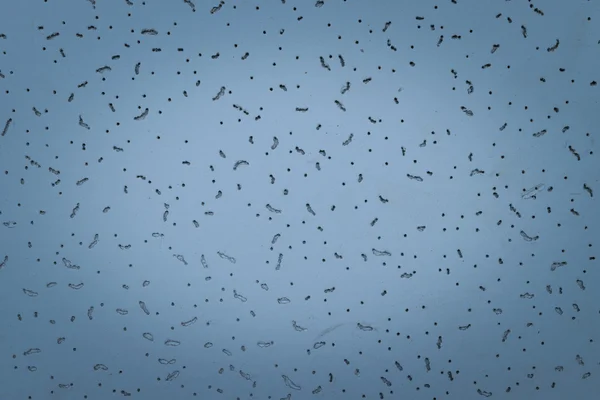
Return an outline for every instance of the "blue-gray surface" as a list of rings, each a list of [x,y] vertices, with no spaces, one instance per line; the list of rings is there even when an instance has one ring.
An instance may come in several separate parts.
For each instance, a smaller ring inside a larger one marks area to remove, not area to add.
[[[600,388],[600,274],[598,270],[600,165],[596,140],[599,125],[600,7],[593,1],[434,1],[366,0],[146,1],[24,0],[4,3],[0,20],[0,400],[144,398],[149,399],[565,399],[592,399]]]

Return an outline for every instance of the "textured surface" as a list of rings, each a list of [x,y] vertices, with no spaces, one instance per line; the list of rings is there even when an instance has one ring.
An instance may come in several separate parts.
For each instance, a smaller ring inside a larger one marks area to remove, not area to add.
[[[596,140],[599,123],[600,11],[597,2],[445,1],[253,1],[216,3],[173,1],[26,1],[5,4],[0,22],[0,399],[106,399],[114,397],[228,399],[541,399],[592,398],[600,386],[598,272],[600,169]]]

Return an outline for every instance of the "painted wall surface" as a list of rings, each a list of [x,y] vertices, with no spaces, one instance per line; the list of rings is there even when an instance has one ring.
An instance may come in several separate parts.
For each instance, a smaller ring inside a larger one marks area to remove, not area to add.
[[[600,6],[596,1],[363,0],[144,1],[25,0],[4,2],[0,16],[0,400],[77,399],[400,399],[593,399],[600,389],[600,151],[597,144],[600,122]]]

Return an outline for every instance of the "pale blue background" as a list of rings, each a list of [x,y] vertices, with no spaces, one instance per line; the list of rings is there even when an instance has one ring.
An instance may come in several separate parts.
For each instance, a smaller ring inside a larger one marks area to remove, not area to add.
[[[0,260],[9,257],[0,274],[0,399],[106,399],[127,393],[141,399],[281,399],[292,393],[291,399],[479,399],[478,389],[492,393],[491,399],[591,399],[600,389],[600,318],[598,258],[600,175],[597,144],[599,89],[589,84],[600,79],[600,10],[596,1],[550,1],[534,5],[544,9],[541,17],[523,1],[326,1],[322,8],[309,1],[226,2],[216,14],[209,12],[218,2],[196,2],[196,13],[184,1],[105,2],[28,0],[6,3],[0,16],[0,100],[0,130],[9,117],[14,121],[0,141],[0,222],[17,222],[13,229],[0,224]],[[545,184],[535,199],[522,199],[523,190]],[[289,376],[302,390],[287,388],[281,375]],[[518,232],[522,230],[540,239],[527,243]],[[551,272],[551,263],[565,260],[569,264]],[[150,114],[142,121],[133,120],[147,107]],[[181,371],[176,380],[165,383],[168,373]],[[156,37],[140,34],[149,27],[158,31]],[[166,339],[181,341],[178,347],[164,346]],[[375,256],[371,249],[391,252],[391,256]],[[144,331],[153,333],[153,343],[141,337]],[[180,324],[195,317],[199,321],[185,328]],[[374,331],[361,331],[356,323],[372,326]],[[23,355],[30,348],[41,348],[40,354]],[[219,256],[218,251],[235,258],[235,264]],[[81,269],[65,268],[63,257]],[[423,182],[407,179],[407,174],[422,176]],[[473,111],[473,118],[462,113],[461,105]],[[167,222],[162,221],[166,203],[170,206]],[[258,341],[275,342],[268,348],[257,346]],[[339,92],[346,82],[352,82],[348,93]],[[584,183],[595,190],[593,198],[583,188]],[[151,315],[142,312],[139,301],[144,301]],[[159,359],[176,359],[175,364],[160,364]],[[528,37],[523,39],[520,26],[527,25]],[[332,70],[320,67],[321,55]],[[292,320],[307,330],[294,331]],[[232,169],[238,159],[250,163]],[[557,51],[546,51],[559,38]],[[90,130],[78,125],[80,114]],[[212,101],[224,85],[225,95]],[[280,146],[270,150],[275,135]],[[469,176],[476,167],[485,174]],[[22,289],[39,293],[29,298]],[[544,137],[531,136],[546,128]],[[343,102],[345,114],[333,101]],[[88,248],[97,233],[98,244]],[[83,283],[78,291],[67,286]]]

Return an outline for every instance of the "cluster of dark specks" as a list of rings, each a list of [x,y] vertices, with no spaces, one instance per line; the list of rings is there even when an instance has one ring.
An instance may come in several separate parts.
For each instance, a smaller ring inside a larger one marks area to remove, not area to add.
[[[370,398],[393,399],[592,397],[600,376],[600,353],[595,349],[600,323],[595,248],[600,219],[595,192],[600,185],[600,164],[593,150],[597,117],[597,70],[593,61],[600,41],[592,37],[594,10],[582,3],[544,4],[458,0],[434,2],[384,0],[377,5],[349,0],[214,2],[176,1],[67,2],[27,0],[0,16],[0,299],[2,377],[1,398],[37,400],[50,398],[103,399],[110,397],[244,399]],[[585,23],[588,36],[576,36]]]

